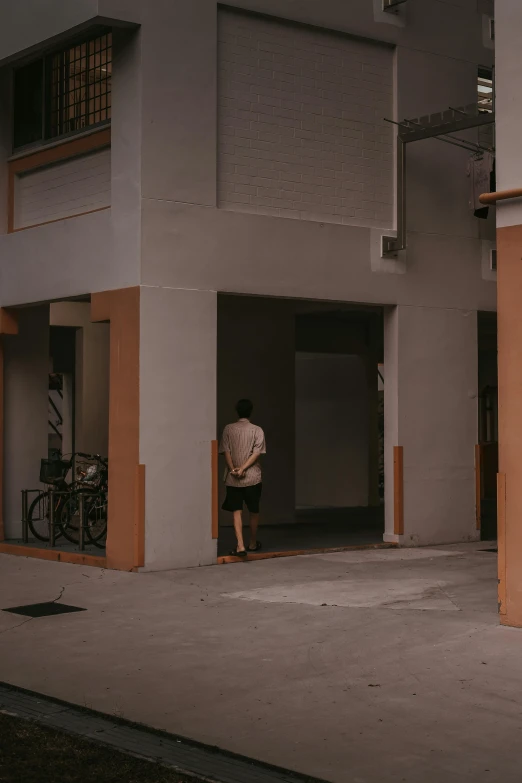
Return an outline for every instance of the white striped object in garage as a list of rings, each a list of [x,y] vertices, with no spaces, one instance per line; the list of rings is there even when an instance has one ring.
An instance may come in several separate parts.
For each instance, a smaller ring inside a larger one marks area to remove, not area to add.
[[[24,228],[81,214],[110,206],[111,202],[111,152],[110,147],[18,174],[15,181],[14,229]]]

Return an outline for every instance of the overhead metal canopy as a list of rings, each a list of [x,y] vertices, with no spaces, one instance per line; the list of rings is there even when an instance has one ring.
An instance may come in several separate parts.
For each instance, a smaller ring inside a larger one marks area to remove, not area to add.
[[[384,118],[384,120],[398,126],[397,139],[397,237],[382,236],[382,257],[394,256],[406,248],[406,145],[413,142],[434,138],[442,142],[463,148],[470,152],[495,151],[466,138],[454,137],[454,133],[493,124],[495,123],[495,112],[480,112],[476,102],[460,108],[449,107],[445,111],[412,119],[406,119],[400,122]]]

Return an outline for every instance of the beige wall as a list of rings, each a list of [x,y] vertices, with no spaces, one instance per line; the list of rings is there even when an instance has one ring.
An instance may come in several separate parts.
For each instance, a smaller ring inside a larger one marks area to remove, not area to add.
[[[515,0],[506,0],[496,3],[496,32],[497,40],[496,73],[496,105],[497,119],[496,123],[497,163],[497,190],[503,190],[522,187],[522,162],[520,154],[520,129],[522,121],[522,105],[519,88],[522,77],[522,59],[519,52],[519,33],[522,23],[522,5]],[[519,200],[498,203],[497,211],[498,227],[522,225],[522,206]]]
[[[411,148],[408,179],[409,245],[403,274],[375,273],[375,241],[382,232],[361,228],[216,210],[216,170],[214,157],[217,143],[216,109],[219,97],[216,85],[217,4],[209,1],[198,5],[198,48],[189,45],[195,26],[193,3],[179,2],[176,7],[175,47],[158,28],[169,17],[160,3],[142,28],[144,73],[152,86],[144,104],[143,146],[144,164],[142,227],[142,283],[205,290],[364,302],[483,309],[495,309],[495,284],[482,279],[481,256],[485,227],[468,212],[467,153],[435,141],[421,143]],[[236,5],[345,31],[399,44],[395,54],[397,116],[413,116],[476,100],[477,64],[491,62],[491,52],[482,46],[481,17],[474,4],[464,7],[425,0],[408,4],[406,26],[397,28],[386,13],[376,18],[371,4],[352,1],[349,14],[345,2],[299,3],[246,0]]]
[[[19,332],[17,336],[4,336],[4,499],[4,518],[6,538],[21,538],[21,489],[39,489],[40,460],[47,457],[48,447],[48,395],[49,373],[49,306],[21,309],[18,314]]]
[[[84,22],[94,14],[142,24],[140,31],[115,44],[111,210],[0,237],[0,306],[17,305],[142,284],[144,293],[142,312],[142,455],[147,471],[147,563],[151,568],[210,561],[213,548],[207,537],[208,497],[193,482],[218,427],[206,407],[215,404],[216,325],[211,314],[217,292],[398,306],[397,339],[386,361],[387,379],[396,379],[388,421],[388,447],[399,442],[405,449],[407,531],[414,541],[466,540],[470,523],[469,484],[476,423],[475,404],[466,396],[476,383],[476,341],[462,312],[495,309],[496,285],[481,276],[482,239],[492,239],[491,229],[469,215],[465,152],[434,141],[420,143],[408,153],[408,250],[399,263],[382,264],[378,255],[381,229],[235,212],[217,208],[218,6],[217,0],[156,0],[145,7],[137,0],[83,0],[75,12],[60,10],[40,26],[33,0],[21,0],[15,11],[0,11],[0,60]],[[484,46],[481,11],[475,1],[409,0],[397,15],[382,13],[378,0],[232,0],[232,5],[338,31],[394,46],[395,117],[414,116],[475,100],[477,65],[492,63],[492,51]],[[206,413],[184,463],[180,444],[167,442],[165,433],[179,426],[184,448],[190,435],[189,417],[199,417],[202,405]],[[265,332],[252,335],[262,356],[271,349],[286,374],[279,337],[269,324]],[[0,184],[5,178],[8,145],[9,112],[0,117]],[[446,418],[442,418],[434,392],[442,376],[449,378],[443,397]],[[286,433],[287,441],[268,446],[293,461],[293,437]],[[509,1],[503,35],[519,21],[514,0]],[[419,455],[433,439],[433,463],[418,462]],[[268,404],[258,414],[277,430],[278,423]],[[250,368],[255,394],[263,372]],[[423,349],[430,355],[432,371],[423,367]],[[516,51],[515,42],[505,37],[505,50]],[[266,399],[290,393],[272,388]],[[515,60],[507,62],[507,72],[518,73]],[[278,323],[278,303],[272,303],[273,322]],[[393,220],[386,218],[382,228],[393,229]],[[225,422],[225,402],[220,402],[220,416]],[[513,96],[507,91],[502,98],[506,106]],[[275,506],[267,493],[267,510]],[[388,451],[387,487],[391,477]],[[435,334],[443,337],[443,353]]]
[[[211,471],[211,444],[216,432],[216,334],[217,318],[215,293],[173,290],[165,288],[141,288],[140,339],[140,463],[145,466],[145,570],[155,570],[209,564],[216,560],[216,543],[212,538]]]
[[[140,114],[142,82],[140,76],[140,34],[134,31],[117,30],[114,36],[113,56],[114,60],[112,123],[112,137],[118,140],[111,148],[111,209],[40,226],[12,234],[6,234],[7,224],[0,214],[0,298],[2,305],[24,304],[70,297],[111,289],[124,288],[139,284],[141,261],[141,135]],[[11,113],[3,110],[0,114],[0,185],[4,184],[7,191],[7,159],[11,153]],[[0,69],[0,101],[7,93],[11,74],[7,67]]]
[[[385,452],[386,532],[388,540],[397,540],[393,535],[394,489],[393,476],[393,446],[402,446],[404,451],[404,533],[399,542],[405,545],[421,545],[476,540],[479,536],[475,523],[475,486],[474,451],[478,435],[477,401],[478,381],[477,316],[475,311],[414,307],[398,307],[387,312],[385,323]]]
[[[466,153],[435,141],[419,143],[409,151],[409,246],[402,274],[384,274],[375,255],[380,233],[369,229],[216,210],[217,186],[216,164],[218,87],[217,82],[218,13],[216,0],[178,0],[177,4],[159,0],[148,6],[139,33],[117,33],[115,47],[112,176],[112,210],[0,238],[0,304],[11,305],[139,284],[183,288],[380,303],[483,309],[495,309],[495,283],[481,279],[481,240],[492,231],[470,215],[467,204]],[[379,3],[337,0],[292,2],[288,0],[242,0],[234,5],[395,45],[396,116],[414,116],[475,100],[477,64],[488,64],[493,56],[482,39],[482,15],[475,3],[453,4],[430,0],[409,1],[397,16],[378,11]],[[123,20],[139,21],[142,14],[137,0],[100,0],[98,13]],[[41,31],[30,32],[36,42]]]

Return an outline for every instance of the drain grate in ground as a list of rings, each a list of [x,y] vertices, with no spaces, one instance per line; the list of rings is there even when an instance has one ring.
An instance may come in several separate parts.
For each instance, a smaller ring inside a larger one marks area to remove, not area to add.
[[[44,602],[40,603],[32,604],[22,606],[6,608],[3,611],[33,618],[45,617],[67,613],[85,611],[85,608],[78,607],[54,602]]]
[[[34,721],[93,741],[174,769],[183,774],[196,777],[212,783],[327,783],[316,778],[274,766],[181,737],[118,718],[112,717],[0,682],[0,712],[12,716]]]

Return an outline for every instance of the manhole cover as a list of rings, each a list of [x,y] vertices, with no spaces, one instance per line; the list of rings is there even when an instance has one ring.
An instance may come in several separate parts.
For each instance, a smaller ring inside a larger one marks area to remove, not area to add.
[[[85,611],[84,608],[52,602],[42,602],[44,603],[39,603],[7,608],[2,611],[4,611],[34,618],[56,615],[74,612]]]

